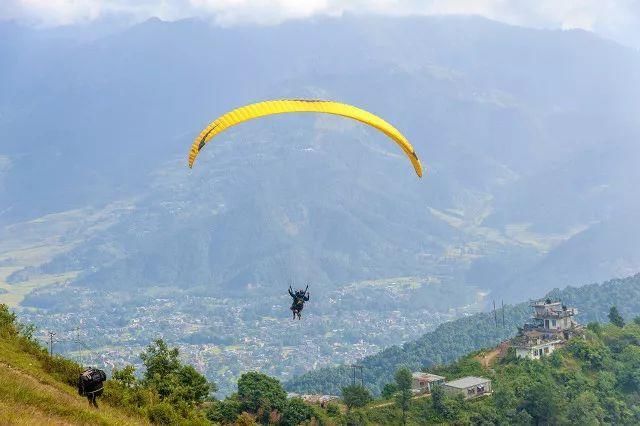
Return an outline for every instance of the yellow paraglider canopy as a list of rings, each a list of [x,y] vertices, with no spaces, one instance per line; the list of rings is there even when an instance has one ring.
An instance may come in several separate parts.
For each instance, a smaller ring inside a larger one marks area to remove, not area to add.
[[[347,117],[369,125],[381,131],[397,143],[410,160],[418,176],[422,177],[422,166],[411,144],[396,128],[378,116],[354,106],[338,102],[322,100],[290,99],[266,101],[243,106],[227,113],[219,117],[209,124],[196,138],[190,150],[188,165],[192,167],[199,153],[210,140],[225,130],[242,122],[257,118],[275,114],[305,112],[324,113]]]

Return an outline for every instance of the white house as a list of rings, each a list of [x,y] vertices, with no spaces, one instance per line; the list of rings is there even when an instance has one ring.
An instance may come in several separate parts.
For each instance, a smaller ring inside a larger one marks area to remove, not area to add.
[[[445,377],[440,376],[433,374],[422,372],[413,372],[412,375],[412,392],[417,394],[418,393],[430,393],[432,389],[432,386],[443,383],[445,379]]]
[[[445,392],[450,395],[462,394],[465,399],[470,399],[491,393],[492,389],[491,380],[486,378],[469,376],[449,382],[446,382],[442,385]]]

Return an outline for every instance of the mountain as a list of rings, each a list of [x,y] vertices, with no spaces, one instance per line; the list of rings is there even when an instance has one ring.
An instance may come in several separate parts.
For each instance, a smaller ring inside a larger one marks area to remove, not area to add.
[[[518,273],[536,274],[537,266],[557,262],[568,282],[600,279],[638,268],[637,259],[626,253],[589,252],[587,263],[598,266],[588,274],[576,265],[563,265],[555,248],[575,235],[608,220],[616,228],[615,212],[639,206],[631,195],[638,171],[635,166],[640,59],[638,53],[581,31],[544,31],[508,26],[475,17],[424,17],[392,18],[349,16],[295,21],[272,27],[217,28],[198,21],[163,22],[156,19],[95,39],[68,40],[69,29],[33,31],[2,23],[5,92],[0,96],[2,148],[2,222],[9,224],[75,208],[100,207],[125,199],[135,200],[135,210],[121,224],[95,237],[118,249],[125,262],[73,256],[85,271],[90,263],[99,273],[82,280],[101,287],[117,276],[122,285],[176,284],[186,288],[205,281],[228,288],[256,281],[286,280],[299,273],[324,283],[405,275],[422,275],[434,270],[453,281],[465,279],[465,272],[488,263]],[[373,131],[335,119],[286,117],[246,124],[220,137],[190,175],[182,164],[190,140],[208,120],[235,106],[267,97],[325,97],[354,103],[382,115],[407,134],[428,168],[423,181],[414,180],[393,146]],[[468,275],[469,284],[500,289],[513,280],[497,282],[500,274],[490,274],[478,282]],[[145,223],[144,235],[129,235],[123,230]],[[96,252],[96,239],[89,239],[80,250]]]
[[[636,273],[640,265],[632,240],[638,229],[633,219],[640,208],[635,192],[640,80],[640,54],[584,31],[547,31],[508,26],[477,17],[390,17],[347,16],[290,21],[280,25],[220,28],[198,20],[167,22],[153,19],[135,26],[88,34],[86,29],[28,29],[0,22],[0,291],[1,300],[16,306],[40,327],[65,331],[81,326],[92,340],[94,359],[109,363],[136,362],[137,346],[160,334],[183,346],[221,386],[234,383],[244,369],[264,367],[282,379],[322,366],[351,362],[389,346],[415,339],[442,322],[477,311],[492,300],[519,301],[551,289]],[[211,119],[235,107],[258,100],[288,97],[328,98],[355,104],[382,116],[408,136],[428,170],[419,180],[394,144],[378,132],[343,118],[293,115],[253,121],[229,130],[207,146],[192,172],[185,165],[190,142]],[[288,323],[288,284],[311,283],[312,299],[299,326]],[[105,310],[90,316],[87,303],[103,303]],[[302,356],[311,352],[319,362],[312,365]]]
[[[469,352],[493,346],[506,339],[514,336],[517,330],[531,315],[530,304],[526,302],[511,306],[496,311],[498,327],[493,313],[481,313],[445,323],[418,339],[399,346],[390,347],[375,355],[366,358],[357,363],[363,366],[364,380],[374,392],[380,392],[385,384],[393,381],[393,375],[397,368],[404,366],[417,370],[452,362]],[[606,322],[610,306],[616,305],[624,317],[630,319],[640,314],[640,274],[628,278],[611,280],[603,283],[552,291],[548,296],[578,309],[580,323],[585,324],[591,321]],[[323,368],[298,377],[286,384],[288,390],[300,393],[313,393],[338,394],[342,387],[350,383],[350,368],[345,366],[330,368]],[[504,316],[505,326],[501,327]]]

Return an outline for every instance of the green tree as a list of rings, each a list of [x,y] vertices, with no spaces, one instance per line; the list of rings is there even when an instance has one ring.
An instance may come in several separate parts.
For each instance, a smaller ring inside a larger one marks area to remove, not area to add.
[[[346,422],[347,426],[366,426],[368,423],[365,414],[359,410],[350,410],[347,414],[346,418]]]
[[[382,398],[387,399],[389,399],[394,396],[397,391],[398,393],[398,388],[396,384],[394,383],[389,383],[385,384],[381,393]]]
[[[151,383],[160,378],[165,378],[171,376],[180,368],[181,364],[178,358],[179,354],[178,348],[169,348],[167,344],[161,339],[157,339],[150,344],[140,356],[146,369],[143,377],[146,382]]]
[[[509,412],[515,408],[518,402],[515,395],[514,391],[509,387],[502,386],[495,389],[493,398],[495,406],[500,413],[505,414]]]
[[[178,358],[179,352],[177,348],[170,348],[161,338],[151,343],[140,356],[146,368],[143,380],[145,386],[155,389],[162,400],[168,400],[176,405],[183,404],[191,405],[202,402],[208,398],[212,392],[216,391],[216,387],[213,383],[209,383],[203,375],[199,373],[190,365],[183,365]]]
[[[441,386],[433,386],[431,393],[431,401],[433,409],[437,415],[441,417],[446,418],[447,409],[445,401],[445,395],[444,391]]]
[[[402,420],[404,426],[406,423],[406,413],[410,406],[412,394],[411,390],[412,380],[412,373],[408,368],[402,367],[396,371],[395,379],[398,390],[398,394],[396,396],[396,404],[402,411]]]
[[[591,322],[587,324],[587,329],[591,330],[593,332],[597,335],[600,336],[602,333],[602,327],[600,323],[596,322]]]
[[[633,320],[636,325],[640,325],[640,316],[636,316]]]
[[[255,414],[261,414],[261,421],[267,421],[271,411],[276,410],[281,413],[285,408],[287,401],[286,393],[278,380],[261,373],[255,372],[249,372],[243,374],[238,381],[238,398],[241,404],[242,410]]]
[[[311,419],[313,416],[313,410],[299,398],[294,398],[289,400],[282,414],[281,424],[285,426],[296,426]]]
[[[332,417],[335,417],[340,415],[340,409],[338,405],[334,403],[329,403],[326,408],[327,414]]]
[[[129,365],[120,370],[113,368],[111,379],[126,388],[132,388],[136,386],[137,382],[135,375],[135,366]]]
[[[552,424],[557,423],[557,418],[561,415],[563,406],[559,405],[563,398],[555,384],[549,381],[535,383],[525,391],[525,399],[522,407],[529,413],[537,424]]]
[[[471,413],[469,420],[473,425],[478,426],[491,426],[495,425],[500,424],[500,417],[497,411],[493,406],[487,405],[477,405]]]
[[[222,401],[216,401],[207,409],[206,416],[209,420],[215,423],[223,423],[221,424],[233,423],[242,412],[242,406],[236,394],[235,394]]]
[[[572,424],[588,426],[601,424],[604,415],[604,411],[601,407],[597,398],[593,393],[587,391],[582,393],[570,401],[567,408],[567,420]]]
[[[342,394],[343,400],[349,409],[362,407],[369,403],[372,399],[371,394],[368,389],[363,386],[359,385],[350,385],[342,389]]]
[[[442,419],[451,421],[457,419],[460,415],[464,404],[463,395],[458,395],[454,398],[447,396],[441,386],[433,386],[431,394],[431,401],[432,407],[437,416]]]
[[[516,426],[529,426],[534,423],[533,418],[526,410],[520,410],[513,413],[515,414],[509,416],[509,424]]]
[[[154,424],[161,425],[174,425],[179,423],[179,417],[173,408],[169,403],[162,402],[152,406],[148,410],[148,417],[150,421]]]
[[[17,334],[17,329],[16,331],[17,324],[16,317],[15,313],[11,312],[6,304],[0,304],[0,332],[3,337],[9,336]]]
[[[612,306],[609,312],[608,317],[611,323],[619,327],[624,327],[625,323],[623,318],[618,311],[617,307],[616,306]]]

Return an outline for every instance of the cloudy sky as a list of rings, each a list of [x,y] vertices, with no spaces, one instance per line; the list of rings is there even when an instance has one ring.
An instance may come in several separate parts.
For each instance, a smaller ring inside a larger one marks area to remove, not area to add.
[[[197,16],[225,26],[241,24],[276,24],[288,19],[304,18],[316,15],[339,15],[343,13],[372,13],[392,15],[474,14],[512,24],[541,28],[585,29],[627,45],[640,49],[640,0],[0,0],[0,20],[15,20],[29,25],[42,26],[53,26],[85,23],[100,19],[118,19],[135,22],[155,16],[165,20],[173,20]]]

